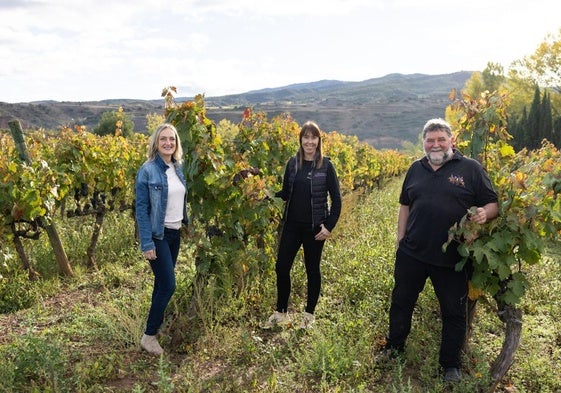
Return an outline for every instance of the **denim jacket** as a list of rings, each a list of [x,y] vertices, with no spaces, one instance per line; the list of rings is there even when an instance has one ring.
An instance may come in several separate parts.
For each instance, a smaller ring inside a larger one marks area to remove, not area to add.
[[[156,248],[152,238],[163,239],[164,235],[165,210],[167,205],[168,187],[166,172],[168,166],[158,154],[153,161],[147,161],[142,165],[137,174],[135,188],[136,199],[135,204],[135,213],[138,226],[141,250],[143,252]],[[179,178],[186,189],[184,206],[183,211],[183,224],[188,226],[187,203],[187,192],[186,181],[181,166],[176,166],[175,169]]]

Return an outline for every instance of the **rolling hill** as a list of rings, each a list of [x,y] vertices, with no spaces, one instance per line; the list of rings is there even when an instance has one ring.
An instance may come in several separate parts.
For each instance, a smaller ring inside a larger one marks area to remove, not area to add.
[[[422,126],[431,117],[442,117],[449,102],[449,93],[454,89],[461,90],[472,71],[462,71],[456,73],[437,75],[415,74],[392,74],[359,82],[348,82],[333,80],[326,80],[251,91],[240,94],[206,98],[207,116],[215,122],[226,119],[236,123],[240,121],[243,110],[248,107],[267,113],[269,117],[288,112],[299,123],[313,119],[326,131],[335,131],[353,135],[377,148],[399,148],[403,141],[416,142]],[[6,129],[8,121],[15,118],[20,120],[25,130],[39,128],[56,129],[64,125],[82,124],[91,129],[99,122],[102,113],[122,107],[135,123],[135,131],[145,132],[147,113],[163,113],[163,100],[108,99],[94,102],[68,102],[46,101],[12,104],[0,102],[0,129]],[[193,97],[177,97],[180,103]]]

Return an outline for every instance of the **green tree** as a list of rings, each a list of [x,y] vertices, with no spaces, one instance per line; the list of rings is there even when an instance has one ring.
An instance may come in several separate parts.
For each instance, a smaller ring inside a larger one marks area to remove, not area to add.
[[[466,93],[471,96],[477,96],[486,90],[483,80],[481,72],[473,72],[469,79],[465,83],[463,90]]]
[[[504,70],[503,66],[498,63],[488,62],[486,68],[482,72],[482,78],[485,89],[491,92],[499,90],[504,84],[506,79],[504,75]]]
[[[530,102],[532,94],[534,91],[534,86],[538,85],[542,90],[550,92],[551,112],[554,117],[559,116],[561,111],[561,28],[556,35],[548,34],[544,40],[537,48],[534,53],[519,60],[514,61],[509,68],[508,77],[508,87],[511,104],[510,113],[520,113],[523,106]]]
[[[472,97],[478,96],[485,91],[494,92],[504,87],[506,79],[504,72],[503,66],[497,63],[488,62],[486,68],[481,72],[474,72],[464,85],[463,92]]]
[[[131,118],[124,112],[122,108],[116,111],[110,111],[103,113],[100,121],[96,127],[91,131],[99,136],[110,135],[120,135],[126,137],[130,137],[134,132],[134,124]]]
[[[543,119],[542,118],[543,124],[542,123],[543,130],[543,137],[554,144],[553,137],[553,122],[551,104],[550,95],[546,90],[542,99],[541,107],[541,111]]]
[[[524,106],[519,121],[516,116],[510,116],[508,120],[508,127],[509,131],[513,137],[513,141],[512,144],[516,151],[518,151],[525,147],[529,143],[530,137],[527,132],[527,128],[528,118],[526,106]]]
[[[526,126],[528,132],[530,137],[526,146],[530,149],[534,149],[539,146],[543,137],[543,125],[543,120],[541,112],[541,105],[540,90],[538,86],[535,86],[534,98],[532,102],[528,116],[528,120]]]
[[[558,94],[561,94],[561,28],[556,35],[548,34],[545,39],[538,47],[532,55],[524,57],[523,59],[515,61],[511,66],[511,70],[518,78],[526,80],[531,83],[550,88]]]

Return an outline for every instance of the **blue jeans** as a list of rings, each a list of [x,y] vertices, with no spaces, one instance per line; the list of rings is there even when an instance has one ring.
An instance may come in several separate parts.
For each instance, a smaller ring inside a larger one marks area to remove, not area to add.
[[[154,274],[154,283],[150,310],[148,315],[145,333],[147,335],[156,335],[164,319],[164,314],[168,304],[176,288],[175,271],[174,271],[179,251],[180,243],[180,231],[172,229],[164,228],[164,238],[160,240],[153,238],[155,245],[157,258],[149,263]]]

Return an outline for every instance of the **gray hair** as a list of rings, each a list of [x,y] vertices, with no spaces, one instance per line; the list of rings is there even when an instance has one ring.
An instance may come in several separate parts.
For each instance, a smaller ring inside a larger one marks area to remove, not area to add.
[[[423,128],[422,137],[424,140],[427,133],[434,131],[445,131],[449,137],[452,137],[452,130],[450,124],[441,118],[435,118],[427,121]]]

